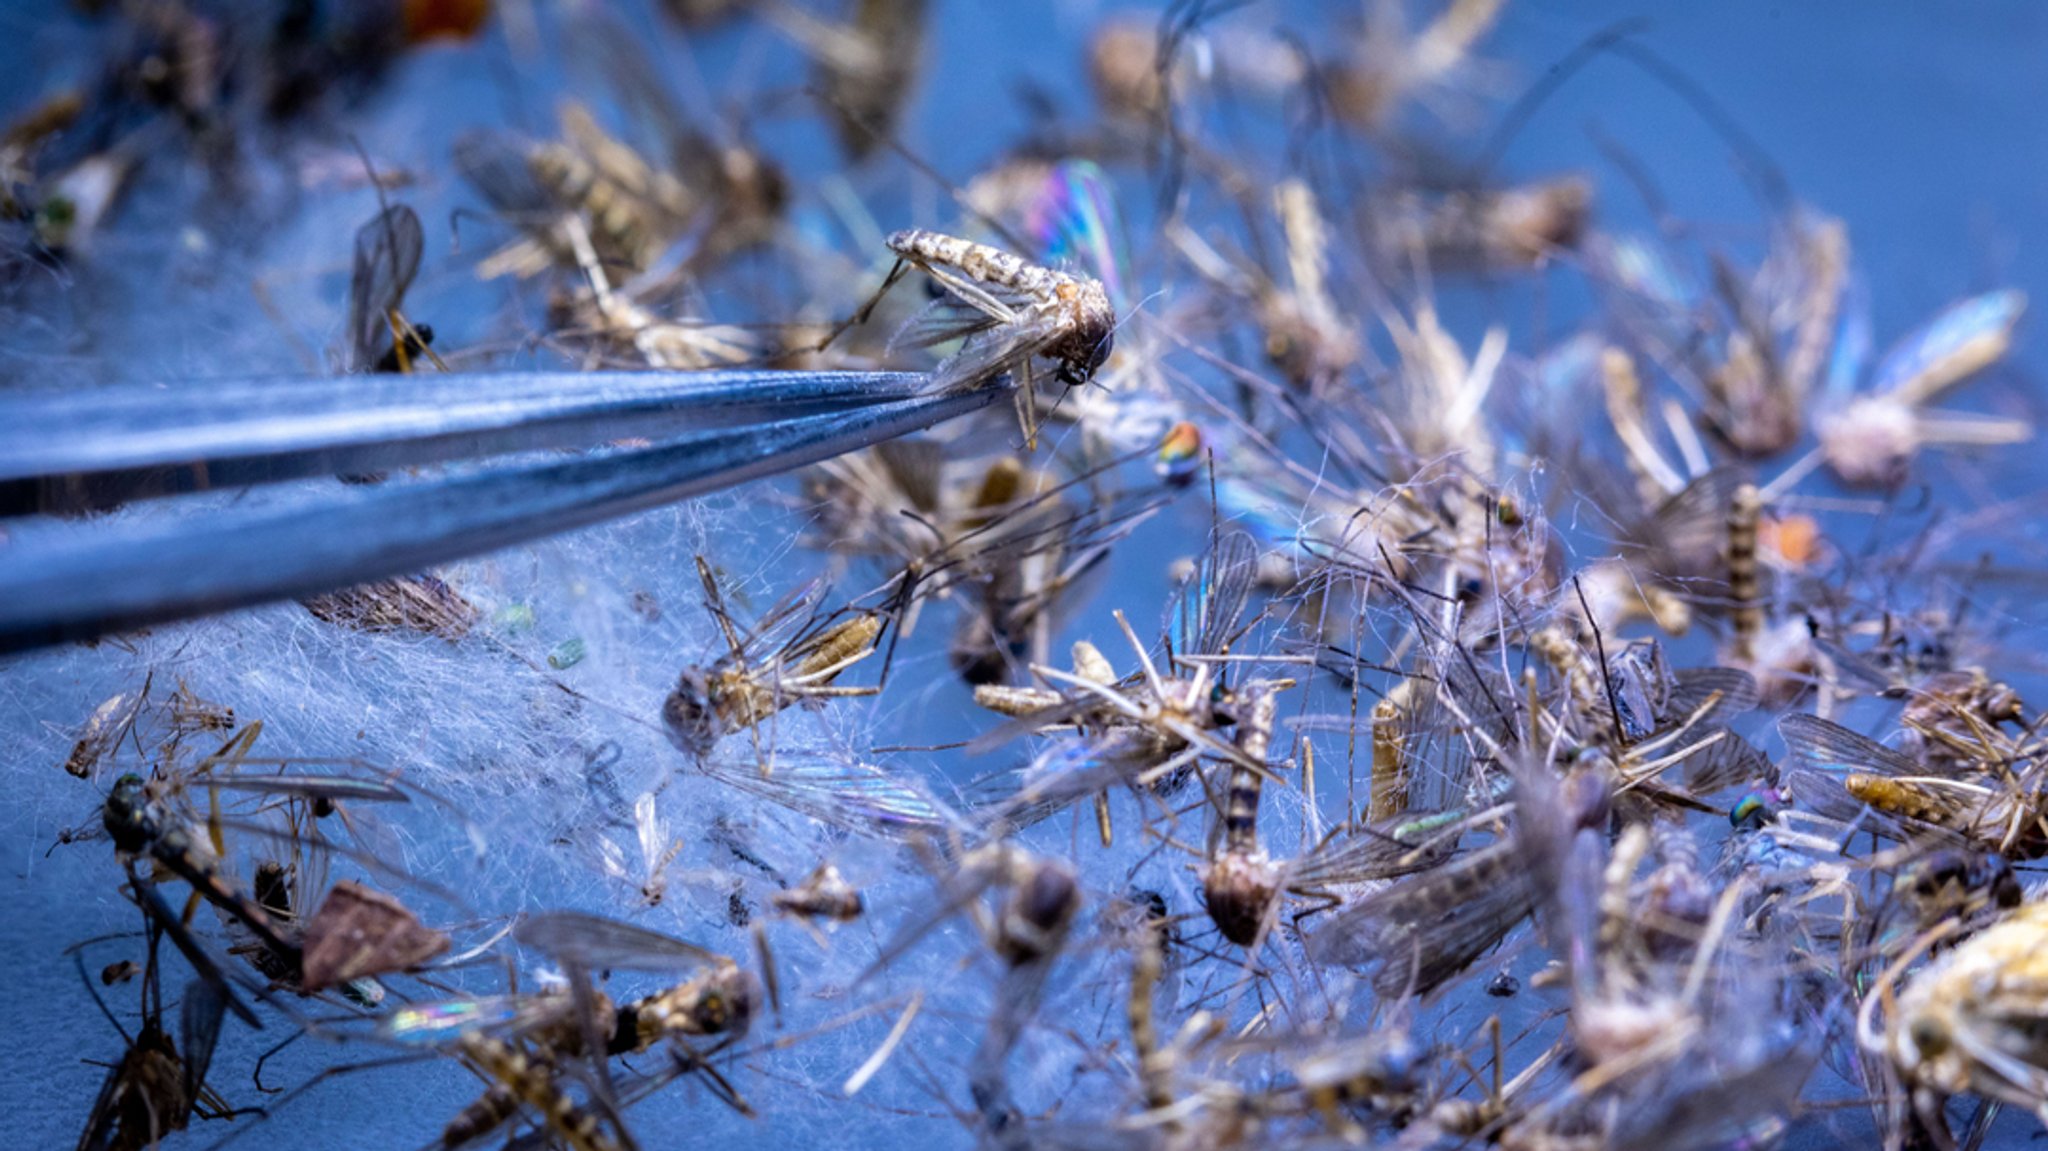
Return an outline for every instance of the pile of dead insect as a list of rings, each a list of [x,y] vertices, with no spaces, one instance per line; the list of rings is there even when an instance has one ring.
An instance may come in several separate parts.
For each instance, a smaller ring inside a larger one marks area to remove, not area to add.
[[[1261,6],[1185,4],[1095,20],[1068,90],[1039,93],[1027,135],[975,142],[978,170],[917,154],[906,111],[990,99],[924,0],[671,0],[655,12],[513,2],[252,6],[140,0],[69,18],[69,59],[0,140],[11,363],[112,359],[141,275],[191,286],[190,313],[270,326],[251,353],[340,374],[483,367],[931,366],[934,389],[1014,386],[1015,404],[743,491],[437,571],[0,663],[21,800],[20,965],[51,970],[39,1131],[85,1128],[80,1147],[271,1145],[618,1148],[743,1143],[1197,1148],[1328,1143],[1559,1148],[1974,1146],[2048,1118],[2048,921],[2021,870],[2048,851],[2048,743],[1975,562],[2012,507],[1955,500],[1943,480],[1969,447],[1991,492],[2024,419],[1938,407],[1966,380],[1983,404],[2012,406],[2000,369],[2026,301],[2004,290],[1957,302],[1876,355],[1843,224],[1786,197],[1767,202],[1762,244],[1712,245],[1606,227],[1591,174],[1501,182],[1441,161],[1474,145],[1422,111],[1454,104],[1509,115],[1478,83],[1500,0],[1381,1],[1286,28]],[[1590,50],[1651,55],[1613,33]]]

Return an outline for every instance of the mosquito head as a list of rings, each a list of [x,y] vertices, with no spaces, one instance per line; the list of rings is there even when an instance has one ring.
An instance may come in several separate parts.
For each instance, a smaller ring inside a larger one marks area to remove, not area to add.
[[[743,1036],[747,1034],[763,1002],[765,992],[756,977],[735,965],[721,965],[707,977],[701,994],[688,1007],[685,1029],[694,1034]]]
[[[676,687],[663,702],[662,718],[666,732],[674,746],[687,754],[702,756],[709,752],[723,733],[723,725],[711,691],[710,677],[701,669],[692,667],[683,669]]]
[[[1068,331],[1053,353],[1061,365],[1056,375],[1062,383],[1070,387],[1088,383],[1113,352],[1116,321],[1115,311],[1102,284],[1095,280],[1081,279],[1063,287],[1061,294],[1068,309]]]
[[[1782,798],[1773,790],[1766,788],[1751,791],[1742,796],[1731,808],[1728,814],[1730,825],[1739,831],[1754,831],[1773,821]]]
[[[103,813],[104,826],[118,849],[129,854],[140,851],[152,836],[145,780],[141,776],[130,773],[122,775],[115,783],[105,802]]]

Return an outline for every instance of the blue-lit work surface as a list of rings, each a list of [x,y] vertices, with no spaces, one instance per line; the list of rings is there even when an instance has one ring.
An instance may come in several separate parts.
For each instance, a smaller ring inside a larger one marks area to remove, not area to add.
[[[890,603],[889,565],[815,548],[826,511],[800,480],[770,480],[438,568],[477,610],[462,638],[349,630],[287,603],[0,663],[17,792],[0,824],[11,848],[0,944],[17,1042],[0,1066],[25,1147],[75,1141],[121,1039],[94,1008],[66,947],[141,924],[105,838],[50,848],[62,828],[93,827],[116,767],[84,783],[59,769],[95,708],[144,681],[159,704],[181,688],[264,724],[254,755],[354,759],[424,790],[358,842],[457,900],[370,874],[465,949],[485,945],[513,914],[575,908],[624,918],[760,968],[751,920],[767,924],[783,1002],[719,1067],[758,1115],[746,1118],[689,1075],[624,1112],[639,1145],[972,1145],[979,1137],[968,1081],[1005,969],[961,915],[871,973],[899,927],[937,909],[936,859],[781,807],[696,766],[665,737],[659,711],[680,670],[721,652],[693,558],[703,554],[742,624],[821,575],[838,602]],[[1634,6],[1509,4],[1465,83],[1401,123],[1442,155],[1382,153],[1293,100],[1205,89],[1197,102],[1203,143],[1259,175],[1246,204],[1267,234],[1266,270],[1285,278],[1270,193],[1282,173],[1307,176],[1340,243],[1356,240],[1367,175],[1459,177],[1511,98],[1592,33],[1627,15],[1656,21],[1636,36],[1695,79],[1777,165],[1797,202],[1845,221],[1875,354],[1957,300],[2009,286],[2048,300],[2034,256],[2047,151],[2033,56],[2048,20],[2017,2],[1951,14],[1833,5]],[[579,92],[614,131],[632,122],[557,37],[566,16],[513,3],[475,41],[405,55],[369,98],[279,154],[255,145],[249,186],[229,197],[197,170],[155,164],[72,267],[14,272],[0,379],[75,395],[116,383],[190,389],[203,413],[210,380],[330,372],[345,324],[352,233],[379,210],[345,134],[410,183],[387,192],[425,221],[425,260],[405,304],[457,369],[539,373],[577,365],[577,353],[546,340],[547,288],[474,273],[513,229],[490,219],[448,159],[457,136],[485,125],[550,136],[559,95]],[[1156,1001],[1163,1044],[1199,1009],[1242,1027],[1267,1007],[1272,1031],[1406,1028],[1418,1046],[1456,1045],[1486,1079],[1486,1018],[1499,1013],[1512,1076],[1557,1038],[1573,989],[1536,976],[1560,950],[1527,924],[1441,995],[1395,1011],[1341,966],[1316,967],[1294,943],[1269,943],[1255,981],[1204,915],[1199,865],[1210,823],[1189,787],[1166,851],[1140,825],[1160,804],[1119,794],[1107,849],[1086,802],[1020,837],[1033,850],[1073,860],[1086,899],[1006,1070],[1029,1136],[1122,1147],[1151,1138],[1125,1015],[1133,953],[1106,909],[1133,886],[1159,892],[1191,946],[1165,968]],[[1137,659],[1111,612],[1157,650],[1174,561],[1201,553],[1214,516],[1206,472],[1184,489],[1160,484],[1148,448],[1182,414],[1226,425],[1246,375],[1278,380],[1248,317],[1216,317],[1192,242],[1160,234],[1160,170],[1105,164],[1132,249],[1121,287],[1128,321],[1101,382],[1064,401],[1105,424],[1104,443],[1052,422],[1036,460],[1141,459],[1071,493],[1118,523],[1088,525],[1112,545],[1038,639],[1056,669],[1085,637],[1124,673]],[[802,88],[809,71],[788,37],[756,19],[686,36],[635,6],[627,15],[702,128],[758,144],[789,171],[789,249],[703,276],[688,300],[697,315],[729,325],[828,324],[848,313],[888,267],[882,237],[896,228],[961,226],[950,194],[887,150],[852,172]],[[1504,149],[1499,181],[1588,173],[1600,233],[1666,237],[1697,306],[1713,307],[1706,251],[1753,271],[1775,222],[1725,139],[1643,71],[1606,56],[1563,84]],[[1785,509],[1817,515],[1850,565],[1929,541],[1912,576],[1884,587],[1901,613],[1970,600],[1968,652],[2027,696],[2040,694],[2036,450],[2023,446],[1923,452],[1892,511],[1815,476],[1790,488]],[[1498,325],[1506,348],[1484,411],[1496,421],[1499,477],[1540,495],[1576,564],[1626,536],[1602,492],[1575,483],[1574,446],[1620,471],[1598,388],[1544,392],[1546,356],[1615,305],[1570,255],[1543,273],[1433,282],[1442,325],[1469,360]],[[954,749],[998,726],[953,668],[964,590],[925,605],[894,651],[884,693],[786,709],[758,730],[797,779],[811,753],[880,766],[915,785],[882,808],[943,823],[1036,749],[1028,740]],[[1036,90],[1071,130],[1097,119],[1080,60],[1099,5],[936,4],[902,139],[919,158],[963,186],[1035,125],[1020,90]],[[293,1015],[259,1004],[261,1034],[230,1019],[209,1081],[231,1105],[275,1107],[264,1123],[199,1121],[169,1145],[424,1146],[484,1084],[445,1057],[336,1076],[279,1106],[248,1074],[257,1054],[292,1034]],[[1314,743],[1319,802],[1306,804],[1293,769],[1266,786],[1258,833],[1277,858],[1313,845],[1364,781],[1371,704],[1306,666],[1275,662],[1260,673],[1316,680],[1286,697],[1282,738]],[[1733,1066],[1804,1067],[1822,1015],[1759,992],[1752,1014],[1728,1010],[1707,1038]],[[11,109],[92,75],[92,31],[69,15],[21,25],[4,94]],[[769,912],[774,882],[733,844],[793,883],[828,858],[867,893],[867,917],[817,936]],[[1806,1076],[1791,1146],[1868,1146],[1876,1119],[1830,1061]],[[1936,405],[2012,421],[2041,417],[2026,325],[2014,356]],[[1394,359],[1381,308],[1416,322],[1411,287],[1367,287],[1358,259],[1339,257],[1338,298],[1381,364]],[[193,521],[340,491],[366,509],[441,469],[376,485],[297,484],[201,496]],[[303,1039],[265,1064],[263,1087],[292,1090],[328,1066],[409,1054],[403,1045]],[[1179,1086],[1273,1087],[1289,1073],[1251,1034],[1234,1064],[1206,1048]],[[1212,29],[1292,27],[1322,56],[1352,6],[1256,5]],[[924,299],[913,275],[852,349],[880,366],[928,368],[933,358],[889,342]],[[1244,215],[1191,164],[1191,229],[1216,252],[1242,253]],[[1297,504],[1250,522],[1274,550],[1316,530],[1303,483],[1273,470]],[[143,952],[133,940],[93,945],[82,967],[132,1035],[137,983],[97,986],[102,966]],[[1007,403],[959,434],[976,455],[1017,445]],[[352,1008],[279,995],[290,1012],[362,1039]],[[1862,702],[1833,717],[1879,736],[1897,728],[1896,706]],[[1427,1093],[1483,1097],[1453,1061],[1431,1060]],[[503,961],[483,961],[442,981],[478,993],[504,988]],[[916,1002],[895,1052],[849,1099],[845,1087]],[[1668,649],[1679,666],[1713,659],[1713,621]],[[1785,751],[1766,710],[1736,724],[1776,761]],[[2022,1146],[2036,1122],[2012,1107],[1985,1145]],[[1388,656],[1396,635],[1370,627],[1344,644],[1368,663]],[[662,1061],[652,1053],[612,1064],[622,1098]],[[1232,651],[1279,656],[1290,650],[1271,619]],[[1782,1081],[1735,1082],[1744,1106],[1768,1114]],[[607,989],[622,1000],[674,977],[620,970]],[[1219,459],[1221,515],[1257,509]],[[1327,464],[1298,432],[1279,443],[1312,478]],[[129,528],[154,509],[141,503],[74,529]],[[1728,832],[1723,816],[1696,814],[1710,862]],[[1854,1048],[1854,1005],[1835,1004],[1836,1051]],[[738,732],[717,755],[751,767],[755,737]],[[1551,1067],[1532,1090],[1557,1099],[1574,1068]],[[165,946],[165,992],[175,1000],[187,974]],[[521,988],[557,963],[520,951]],[[232,943],[216,912],[200,908],[200,935]],[[1512,998],[1483,994],[1500,972],[1521,981]],[[1375,486],[1332,464],[1328,488]],[[881,653],[842,680],[872,685]],[[1624,166],[1659,189],[1661,219]]]

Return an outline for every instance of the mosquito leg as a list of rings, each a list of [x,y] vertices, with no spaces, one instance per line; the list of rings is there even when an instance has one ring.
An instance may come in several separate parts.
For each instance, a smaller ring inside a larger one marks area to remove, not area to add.
[[[899,258],[876,291],[849,317],[837,325],[815,345],[805,350],[816,353],[824,351],[849,329],[866,324],[882,299],[910,268],[909,262]]]

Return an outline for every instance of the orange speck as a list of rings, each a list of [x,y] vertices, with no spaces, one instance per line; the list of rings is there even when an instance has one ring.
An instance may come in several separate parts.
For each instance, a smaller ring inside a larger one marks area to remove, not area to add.
[[[488,20],[491,7],[490,0],[404,0],[403,15],[407,42],[415,44],[442,38],[465,40],[472,38]]]
[[[1802,513],[1766,519],[1759,526],[1759,541],[1763,548],[1777,555],[1785,566],[1796,569],[1806,568],[1818,559],[1823,540],[1817,520]]]

